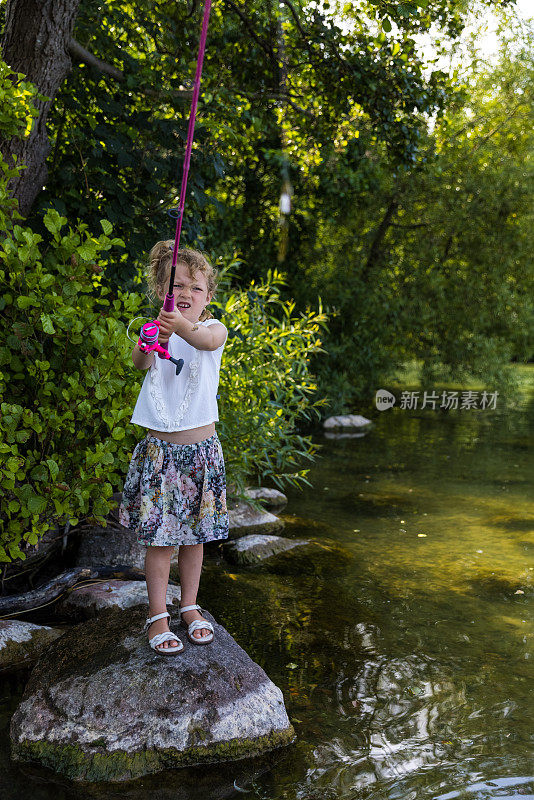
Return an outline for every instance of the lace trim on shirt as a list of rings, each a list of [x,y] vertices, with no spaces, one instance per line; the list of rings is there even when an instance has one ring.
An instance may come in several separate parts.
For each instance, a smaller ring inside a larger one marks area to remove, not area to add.
[[[174,427],[170,430],[175,430],[182,420],[189,407],[193,395],[198,388],[200,368],[200,359],[201,351],[197,350],[193,359],[190,363],[189,374],[184,398],[177,411],[177,414],[174,421]]]
[[[169,424],[169,420],[166,414],[166,406],[162,395],[161,386],[161,364],[158,356],[156,355],[154,362],[150,370],[150,382],[149,391],[155,407],[166,430],[170,430]]]

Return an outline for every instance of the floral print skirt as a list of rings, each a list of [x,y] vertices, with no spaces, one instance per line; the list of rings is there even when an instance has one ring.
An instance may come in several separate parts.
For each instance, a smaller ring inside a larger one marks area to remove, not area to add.
[[[149,434],[135,447],[123,489],[122,501],[119,507],[119,519],[122,525],[136,532],[138,543],[147,546],[168,546],[187,545],[227,539],[229,526],[226,502],[226,478],[222,449],[217,433],[195,444],[177,444],[168,442]]]

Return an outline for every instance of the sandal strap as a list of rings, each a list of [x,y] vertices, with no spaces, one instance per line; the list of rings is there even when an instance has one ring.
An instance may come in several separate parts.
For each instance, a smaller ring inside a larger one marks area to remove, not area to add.
[[[149,641],[150,646],[154,648],[164,642],[172,639],[180,642],[179,638],[175,633],[174,635],[171,631],[167,631],[156,635],[151,639]]]
[[[194,605],[190,605],[183,607],[179,608],[180,615],[184,612],[195,609],[201,611],[201,607],[197,604],[192,604]]]
[[[152,617],[148,617],[146,620],[145,625],[142,631],[146,631],[151,624],[155,621],[162,618],[167,617],[171,618],[171,616],[168,611],[166,611]]]

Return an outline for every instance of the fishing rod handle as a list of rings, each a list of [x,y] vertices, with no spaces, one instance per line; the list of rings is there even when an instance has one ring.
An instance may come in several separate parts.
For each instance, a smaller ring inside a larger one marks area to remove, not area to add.
[[[170,312],[174,311],[174,294],[167,294],[163,306],[163,310]],[[168,347],[168,340],[160,343],[167,349]],[[159,357],[161,358],[165,357],[158,353]]]
[[[155,320],[144,324],[141,328],[140,339],[147,344],[152,344],[158,342],[159,330],[159,321]],[[159,342],[162,346],[162,350],[155,348],[150,348],[155,350],[160,358],[167,358],[162,353],[168,351],[168,340],[164,342]],[[174,304],[174,298],[172,298],[173,302]]]
[[[183,359],[176,359],[171,356],[167,349],[158,342],[159,324],[158,320],[153,320],[144,324],[141,328],[138,344],[141,351],[145,353],[156,352],[160,358],[169,360],[176,365],[176,375],[179,374],[184,364]]]

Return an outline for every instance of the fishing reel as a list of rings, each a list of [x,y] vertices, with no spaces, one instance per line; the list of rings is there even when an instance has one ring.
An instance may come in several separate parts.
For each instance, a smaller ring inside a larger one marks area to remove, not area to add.
[[[140,332],[140,337],[137,343],[141,352],[148,353],[155,351],[160,358],[169,360],[176,365],[176,375],[179,375],[184,365],[184,359],[176,359],[171,356],[167,349],[161,346],[158,341],[159,329],[160,324],[158,320],[151,320],[142,326]],[[128,327],[127,335],[131,342],[135,341],[128,335],[130,325]],[[133,319],[133,322],[141,317]]]

